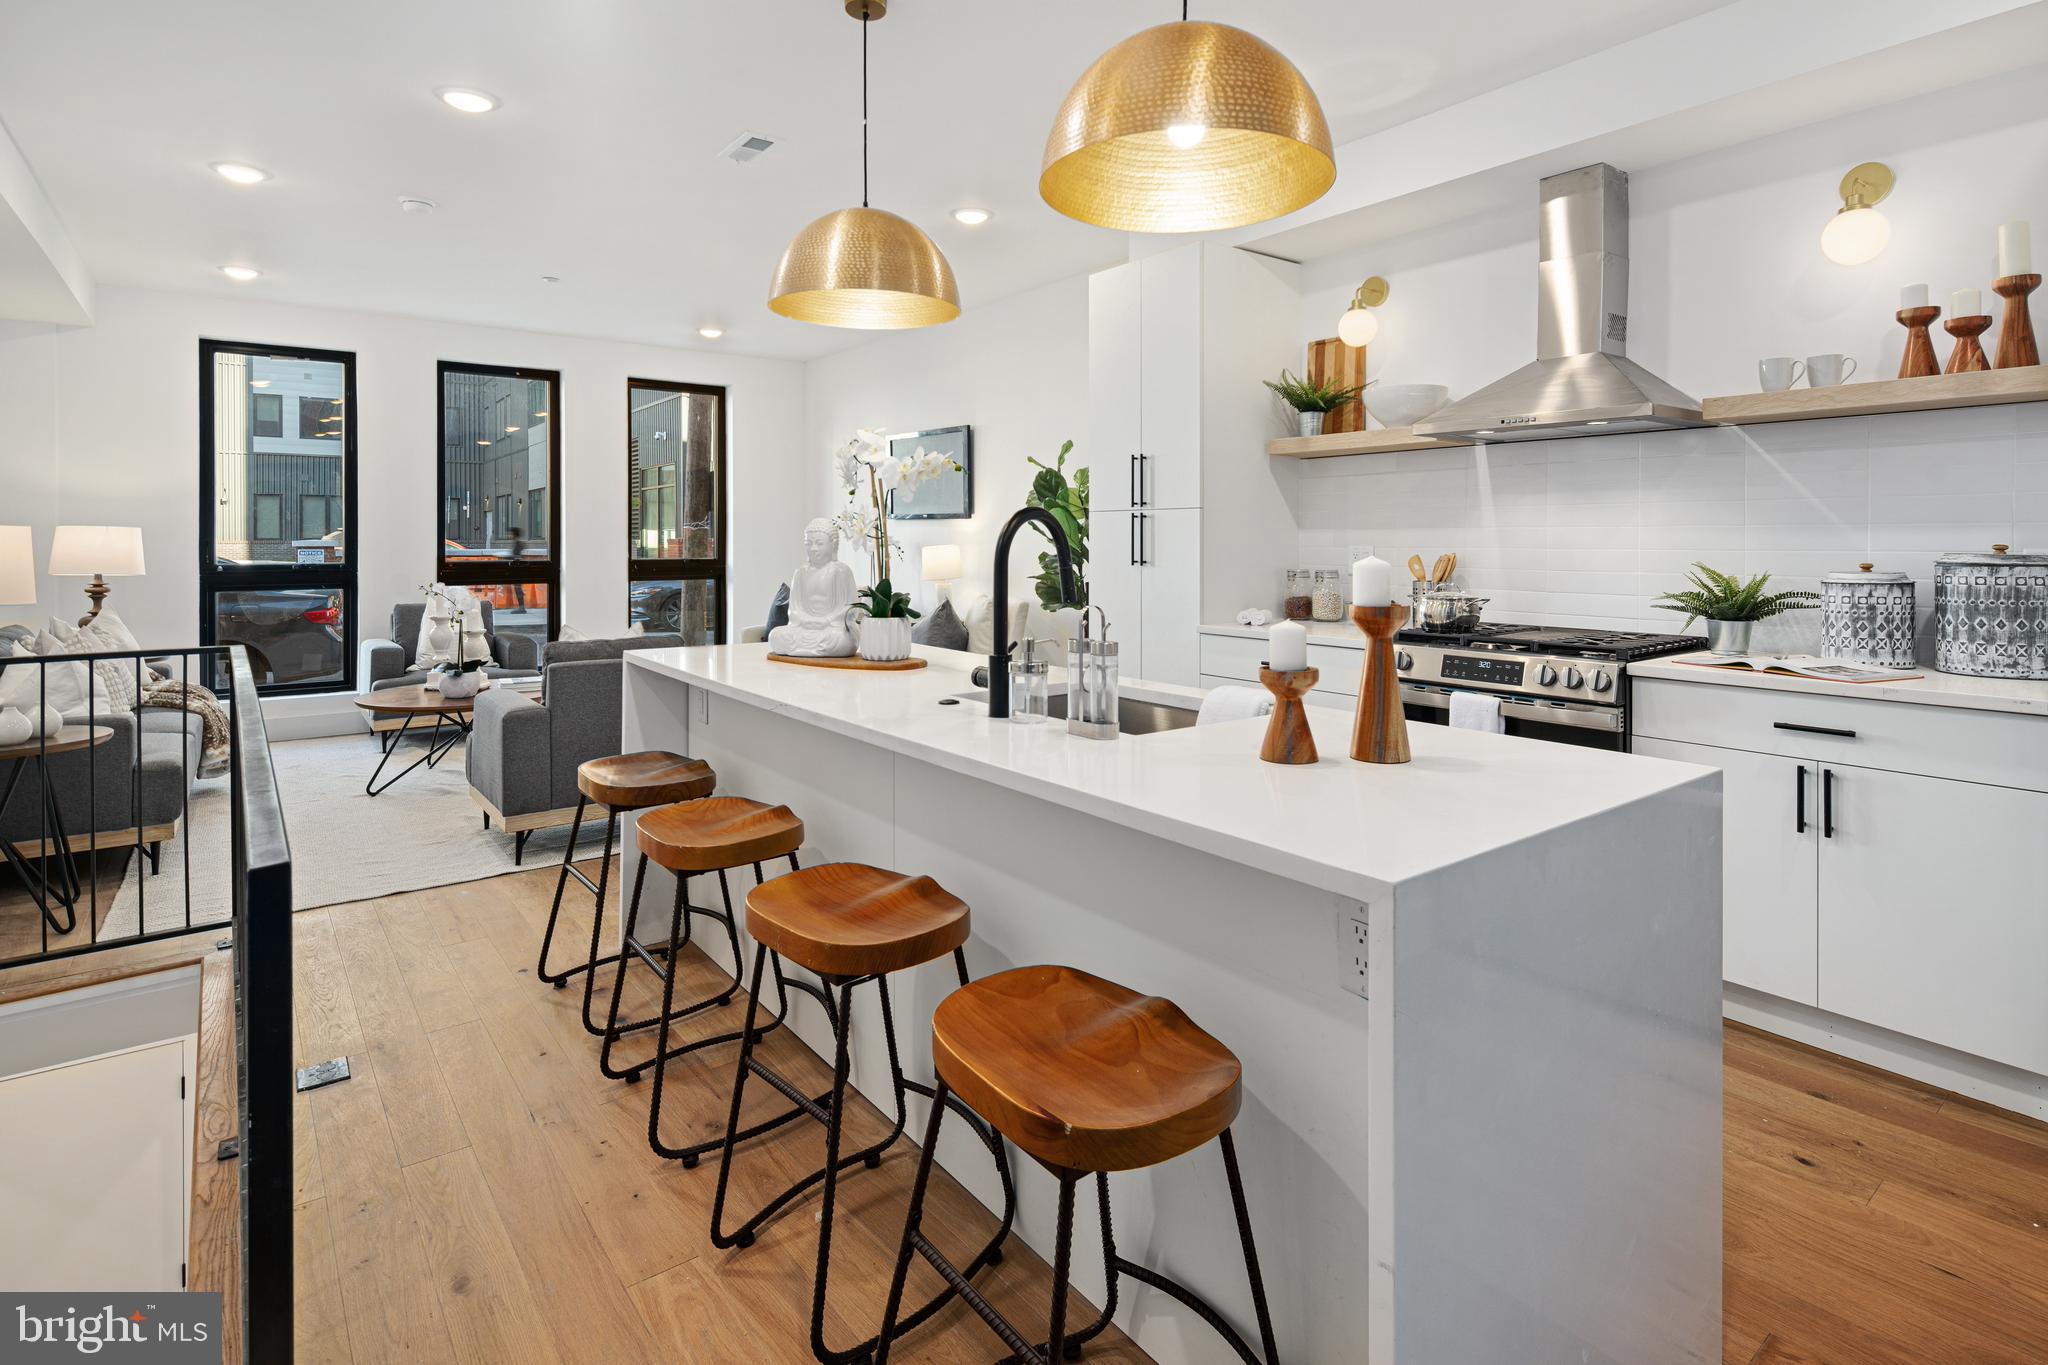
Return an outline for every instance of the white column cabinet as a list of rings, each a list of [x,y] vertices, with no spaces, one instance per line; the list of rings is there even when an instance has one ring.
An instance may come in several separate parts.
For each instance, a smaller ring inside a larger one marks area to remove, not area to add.
[[[1091,519],[1101,513],[1130,509],[1137,504],[1137,457],[1142,441],[1140,425],[1140,264],[1135,262],[1089,276],[1090,449],[1087,453],[1090,476]]]
[[[1139,506],[1148,509],[1181,509],[1202,507],[1202,434],[1203,290],[1201,245],[1193,244],[1137,261],[1140,273]]]
[[[1189,624],[1199,622],[1201,603],[1201,510],[1185,508],[1135,513],[1139,520],[1141,654],[1143,661],[1142,677],[1152,680],[1194,685],[1199,675],[1199,632]]]
[[[1719,768],[1723,771],[1724,856],[1724,979],[1811,1006],[1818,1003],[1818,915],[1816,883],[1820,835],[1817,813],[1818,766],[1798,759],[1639,737],[1632,748],[1637,753]]]
[[[1118,660],[1122,674],[1133,677],[1149,677],[1142,664],[1142,568],[1139,563],[1138,537],[1142,526],[1141,513],[1129,510],[1101,510],[1091,506],[1090,524],[1089,591],[1091,605],[1100,606],[1109,623],[1112,638],[1119,643]]]

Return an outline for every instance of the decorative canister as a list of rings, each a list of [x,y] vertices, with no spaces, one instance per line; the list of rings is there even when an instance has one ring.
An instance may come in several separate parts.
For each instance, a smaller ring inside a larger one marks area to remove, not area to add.
[[[1314,572],[1303,568],[1288,570],[1283,607],[1286,620],[1307,620],[1313,617]]]
[[[1872,563],[1862,563],[1857,571],[1822,576],[1822,655],[1881,667],[1910,668],[1915,664],[1915,585],[1906,573],[1874,571]]]
[[[1333,622],[1345,619],[1348,609],[1340,572],[1334,569],[1316,570],[1313,581],[1312,614],[1314,621]]]
[[[1936,668],[1942,672],[2025,679],[2048,679],[2048,553],[2011,553],[2006,545],[1993,545],[1991,554],[1963,553],[1940,556],[1935,562]]]

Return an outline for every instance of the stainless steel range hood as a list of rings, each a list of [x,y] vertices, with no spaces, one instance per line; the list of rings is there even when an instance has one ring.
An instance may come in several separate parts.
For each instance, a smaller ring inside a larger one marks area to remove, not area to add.
[[[1626,357],[1629,219],[1626,175],[1604,162],[1541,180],[1541,201],[1537,360],[1439,411],[1415,427],[1416,435],[1486,442],[1541,439],[1704,426],[1700,403]]]

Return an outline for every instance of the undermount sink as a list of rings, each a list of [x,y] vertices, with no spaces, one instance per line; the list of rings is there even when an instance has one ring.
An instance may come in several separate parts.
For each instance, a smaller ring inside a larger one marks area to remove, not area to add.
[[[1198,718],[1196,710],[1125,697],[1119,699],[1118,730],[1123,735],[1144,735],[1192,727]],[[1064,692],[1050,694],[1048,701],[1049,719],[1064,721],[1067,716],[1067,697]],[[958,694],[959,698],[986,704],[988,697],[987,690],[977,690]]]

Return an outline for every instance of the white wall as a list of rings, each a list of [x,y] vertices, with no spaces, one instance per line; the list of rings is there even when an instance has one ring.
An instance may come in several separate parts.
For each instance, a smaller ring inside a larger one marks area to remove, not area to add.
[[[966,424],[974,428],[974,515],[971,519],[897,522],[893,532],[907,552],[896,569],[900,582],[916,586],[922,545],[954,542],[962,547],[965,574],[955,594],[991,591],[994,541],[1007,517],[1024,503],[1034,471],[1027,456],[1050,463],[1067,438],[1078,443],[1068,462],[1069,473],[1091,458],[1085,443],[1087,418],[1087,280],[1079,276],[971,309],[948,326],[885,334],[863,346],[807,363],[802,475],[792,496],[802,504],[793,524],[838,511],[845,503],[831,466],[830,452],[863,425],[899,432]],[[1044,539],[1027,530],[1014,541],[1010,574],[1012,601],[1032,601],[1029,586]],[[800,537],[792,532],[778,562],[783,577],[801,561]],[[914,596],[923,608],[936,599],[920,584]]]
[[[354,351],[357,357],[359,636],[381,636],[389,607],[432,576],[438,524],[435,502],[436,361],[444,359],[560,370],[563,455],[563,621],[589,634],[622,632],[626,624],[626,381],[629,376],[727,385],[734,622],[751,621],[785,571],[805,513],[788,495],[802,442],[802,364],[698,351],[176,293],[110,288],[99,291],[96,325],[75,330],[0,323],[0,521],[32,524],[39,564],[47,562],[52,526],[64,522],[142,525],[149,574],[116,582],[113,601],[147,646],[169,646],[197,639],[198,343],[203,338]],[[80,580],[43,578],[41,613],[83,611]]]

